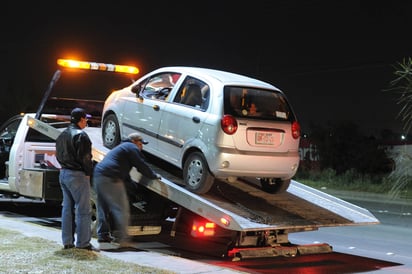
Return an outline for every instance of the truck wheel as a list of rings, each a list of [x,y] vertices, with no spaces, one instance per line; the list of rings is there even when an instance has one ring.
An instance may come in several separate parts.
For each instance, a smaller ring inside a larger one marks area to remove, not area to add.
[[[260,178],[260,181],[262,188],[265,192],[274,194],[277,193],[281,193],[285,192],[288,188],[290,184],[290,179],[282,181],[282,180],[274,178]]]
[[[183,177],[186,188],[190,191],[197,194],[203,194],[209,191],[212,186],[214,182],[214,178],[210,172],[207,163],[202,154],[198,152],[194,152],[189,155],[185,162],[183,172]]]
[[[114,114],[110,114],[104,119],[102,133],[103,145],[108,148],[111,149],[120,143],[120,130],[117,118]]]

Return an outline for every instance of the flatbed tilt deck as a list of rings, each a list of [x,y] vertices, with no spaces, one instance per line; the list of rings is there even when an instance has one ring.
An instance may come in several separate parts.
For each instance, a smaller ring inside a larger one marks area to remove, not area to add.
[[[236,258],[243,258],[277,256],[295,256],[299,254],[327,253],[332,251],[332,247],[325,243],[309,245],[292,245],[287,238],[289,233],[310,231],[317,230],[321,227],[347,226],[377,224],[380,223],[368,210],[304,185],[296,181],[292,182],[287,192],[278,194],[267,193],[260,189],[258,181],[239,180],[229,183],[218,181],[213,189],[207,193],[202,195],[195,194],[185,189],[181,184],[181,179],[170,173],[153,165],[154,169],[163,177],[159,180],[142,180],[140,175],[134,168],[131,173],[132,178],[153,194],[162,198],[157,200],[157,209],[164,207],[173,207],[178,209],[170,233],[172,237],[182,233],[188,237],[224,243],[228,249],[221,255]],[[94,161],[99,162],[109,150],[103,146],[101,139],[101,128],[95,127],[89,127],[85,129],[92,140]],[[28,125],[50,136],[56,136],[58,130],[45,123],[33,118],[28,118]],[[130,224],[136,235],[145,235],[153,233],[159,233],[160,229],[147,228],[143,226]],[[154,212],[144,212],[158,218],[171,217],[161,214],[151,214]],[[163,220],[156,220],[158,225]]]

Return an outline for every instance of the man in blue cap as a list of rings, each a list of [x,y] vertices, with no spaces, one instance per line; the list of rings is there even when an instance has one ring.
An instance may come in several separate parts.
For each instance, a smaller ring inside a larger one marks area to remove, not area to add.
[[[129,201],[126,188],[127,184],[134,183],[130,176],[130,170],[134,167],[144,176],[150,179],[160,179],[159,175],[155,173],[147,163],[142,152],[143,145],[148,143],[137,133],[132,133],[124,141],[107,153],[103,159],[95,167],[93,177],[93,183],[97,196],[97,212],[98,216],[97,233],[99,243],[109,243],[113,240],[119,245],[116,247],[131,247],[129,240],[128,229],[130,213]],[[110,227],[108,218],[112,218],[113,228]]]

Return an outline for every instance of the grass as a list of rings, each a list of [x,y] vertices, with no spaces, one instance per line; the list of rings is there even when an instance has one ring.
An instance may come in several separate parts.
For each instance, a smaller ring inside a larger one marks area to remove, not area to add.
[[[326,188],[328,189],[348,191],[364,192],[389,195],[388,197],[393,198],[412,199],[412,184],[404,183],[402,188],[397,188],[399,179],[394,179],[394,176],[390,176],[386,174],[382,175],[361,175],[351,170],[341,175],[336,175],[334,171],[329,169],[318,172],[309,171],[303,172],[301,171],[297,173],[294,179],[299,182],[316,189],[322,189]]]
[[[149,273],[170,274],[174,272],[164,270],[116,260],[95,252],[77,249],[69,249],[65,250],[59,245],[54,242],[38,237],[27,237],[17,232],[0,228],[0,258],[1,264],[0,269],[0,273],[45,273],[49,274],[80,273],[94,273],[98,274],[105,273],[119,273],[119,269],[123,273]]]

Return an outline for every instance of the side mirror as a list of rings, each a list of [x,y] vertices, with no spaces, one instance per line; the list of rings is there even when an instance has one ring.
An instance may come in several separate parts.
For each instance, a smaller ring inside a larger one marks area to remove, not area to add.
[[[134,94],[138,95],[141,89],[141,85],[136,85],[131,88],[131,92],[136,93]]]

